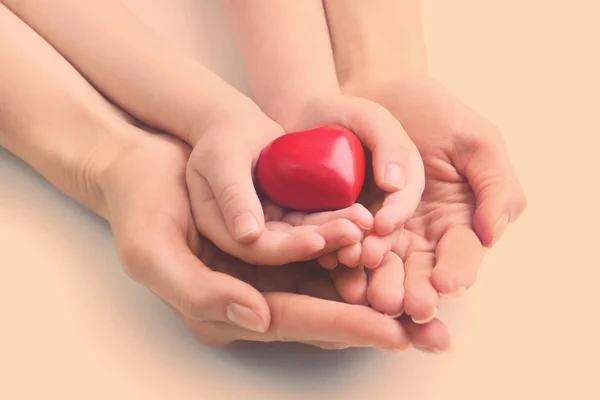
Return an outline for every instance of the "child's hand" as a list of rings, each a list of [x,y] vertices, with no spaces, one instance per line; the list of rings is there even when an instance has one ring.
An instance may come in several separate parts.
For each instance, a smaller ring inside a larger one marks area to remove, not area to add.
[[[355,133],[369,151],[366,182],[360,199],[362,203],[375,213],[373,233],[384,237],[401,227],[405,220],[411,216],[418,204],[423,190],[424,178],[422,161],[418,151],[400,124],[386,109],[375,103],[361,98],[342,96],[328,96],[316,98],[306,102],[300,109],[290,115],[283,116],[278,119],[287,130],[305,129],[319,125],[329,123],[343,126]],[[380,264],[386,252],[379,248],[366,243],[367,248],[363,250],[361,259],[345,265],[354,266],[360,261],[370,268],[375,268]]]
[[[374,225],[362,241],[343,248],[336,253],[324,254],[319,260],[321,265],[330,269],[337,282],[352,287],[357,295],[363,266],[369,269],[379,268],[378,272],[372,271],[369,288],[365,285],[363,295],[352,297],[357,301],[367,301],[376,309],[389,315],[396,315],[402,312],[404,294],[402,290],[404,276],[402,260],[390,252],[394,239],[404,224],[415,212],[424,189],[424,172],[420,154],[400,124],[388,111],[376,103],[363,99],[339,95],[311,99],[295,111],[285,115],[279,115],[278,119],[287,130],[300,130],[331,123],[343,126],[355,133],[369,151],[367,177],[359,201],[374,214]],[[380,287],[395,287],[394,291],[381,292]],[[383,302],[376,300],[386,298],[382,308],[377,306]],[[340,289],[345,292],[353,290],[346,288]]]
[[[282,128],[263,114],[253,103],[221,117],[217,117],[197,135],[199,139],[190,157],[186,174],[192,208],[198,230],[222,250],[249,263],[265,265],[279,265],[318,257],[323,254],[360,242],[363,233],[360,227],[367,229],[371,227],[373,222],[372,216],[363,206],[357,205],[332,213],[319,213],[313,214],[293,213],[290,217],[294,219],[295,226],[285,222],[287,215],[279,208],[272,204],[261,204],[253,182],[253,170],[262,149],[270,142],[285,133]]]
[[[439,295],[458,295],[473,284],[484,253],[484,246],[489,247],[497,242],[509,222],[515,221],[524,210],[526,203],[524,193],[512,168],[500,133],[491,123],[451,94],[440,84],[431,78],[423,77],[394,82],[369,83],[365,82],[349,82],[344,88],[345,93],[361,96],[377,102],[389,109],[402,124],[422,155],[425,167],[426,187],[422,200],[414,216],[408,220],[403,231],[396,234],[393,251],[404,260],[406,272],[405,285],[406,294],[405,311],[417,321],[428,321],[435,315]],[[381,304],[373,304],[377,308],[385,307],[388,300],[382,295]],[[389,288],[390,293],[397,289]]]

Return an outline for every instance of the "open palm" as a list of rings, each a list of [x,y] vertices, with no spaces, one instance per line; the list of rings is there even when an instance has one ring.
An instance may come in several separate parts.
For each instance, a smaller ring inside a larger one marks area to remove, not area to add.
[[[425,190],[417,210],[397,236],[391,249],[405,261],[405,312],[416,321],[428,321],[436,315],[438,296],[459,294],[474,283],[485,249],[497,241],[508,223],[516,220],[525,208],[526,200],[510,161],[501,135],[495,126],[446,90],[440,83],[429,77],[413,77],[408,79],[358,86],[347,86],[344,90],[377,102],[387,108],[401,123],[421,153],[425,169]]]

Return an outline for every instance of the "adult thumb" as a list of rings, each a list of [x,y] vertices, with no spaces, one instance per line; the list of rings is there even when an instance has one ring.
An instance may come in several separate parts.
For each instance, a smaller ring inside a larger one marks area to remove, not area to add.
[[[455,154],[455,164],[467,179],[476,197],[476,209],[473,223],[474,229],[484,246],[491,247],[499,240],[508,224],[517,220],[526,207],[526,198],[515,172],[511,164],[500,135],[483,135],[463,140]]]

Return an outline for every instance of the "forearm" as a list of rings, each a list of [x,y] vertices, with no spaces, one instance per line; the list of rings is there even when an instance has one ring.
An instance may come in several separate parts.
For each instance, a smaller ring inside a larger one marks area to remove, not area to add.
[[[68,0],[36,1],[2,0],[10,9],[48,41],[103,93],[113,101],[138,119],[157,129],[169,132],[192,144],[197,140],[197,132],[203,131],[201,125],[217,115],[230,109],[238,101],[245,104],[248,99],[200,64],[173,49],[169,43],[165,42],[117,0]]]
[[[126,142],[125,138],[109,126],[109,121],[105,116],[115,112],[73,69],[66,61],[55,54],[54,50],[21,21],[0,4],[0,145],[28,163],[60,190],[101,215],[106,216],[102,195],[97,184],[97,175]]]
[[[309,98],[339,93],[339,89],[324,10],[321,0],[304,0],[300,1],[278,0],[223,0],[233,31],[245,64],[251,89],[255,100],[268,115],[279,123],[288,110],[293,109]]]
[[[364,81],[383,80],[404,75],[427,75],[427,58],[419,0],[375,0],[371,1],[357,0],[324,0],[339,80],[342,85],[349,81]]]

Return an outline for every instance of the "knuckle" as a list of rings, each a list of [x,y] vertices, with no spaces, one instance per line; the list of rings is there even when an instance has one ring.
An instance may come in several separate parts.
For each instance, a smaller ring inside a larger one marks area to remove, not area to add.
[[[180,295],[178,308],[181,313],[186,317],[195,320],[205,320],[207,314],[205,297],[202,292],[195,291],[191,291],[183,290]]]
[[[145,273],[148,269],[148,265],[150,262],[150,250],[148,247],[147,243],[142,240],[140,235],[131,235],[119,248],[119,254],[124,272],[131,278],[139,282],[145,281]]]
[[[243,188],[240,184],[236,183],[230,183],[223,186],[220,191],[216,196],[217,201],[225,214],[234,213],[239,214],[244,210],[238,210],[239,206],[244,204],[245,193]]]
[[[196,340],[205,346],[212,347],[221,347],[229,344],[233,341],[224,335],[222,331],[214,323],[208,322],[204,322],[200,323],[194,323],[192,327],[188,322],[188,327],[192,332]]]

